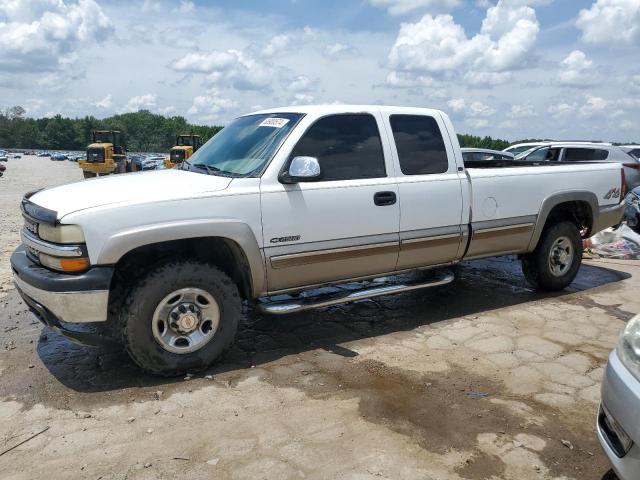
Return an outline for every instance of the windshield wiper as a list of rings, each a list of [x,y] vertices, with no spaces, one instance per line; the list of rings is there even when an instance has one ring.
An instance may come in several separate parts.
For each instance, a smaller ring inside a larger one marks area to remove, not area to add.
[[[198,168],[202,168],[206,169],[207,173],[210,174],[216,174],[213,172],[222,172],[222,170],[216,167],[203,163],[198,163],[194,164],[189,164],[190,166]]]

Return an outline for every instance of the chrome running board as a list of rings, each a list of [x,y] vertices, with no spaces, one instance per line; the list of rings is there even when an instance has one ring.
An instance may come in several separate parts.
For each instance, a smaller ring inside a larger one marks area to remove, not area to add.
[[[312,309],[347,303],[382,296],[421,289],[435,287],[451,283],[455,277],[452,272],[443,272],[438,278],[425,282],[418,282],[394,284],[366,288],[361,290],[351,291],[345,294],[341,293],[324,295],[293,300],[266,302],[258,304],[258,308],[264,313],[280,315],[294,313]]]

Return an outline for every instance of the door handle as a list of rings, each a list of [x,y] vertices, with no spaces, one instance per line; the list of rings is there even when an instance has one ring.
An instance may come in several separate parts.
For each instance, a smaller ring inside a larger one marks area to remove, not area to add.
[[[374,201],[375,205],[379,206],[383,206],[392,205],[396,203],[396,196],[395,192],[389,191],[381,191],[383,192],[378,192],[374,194]]]

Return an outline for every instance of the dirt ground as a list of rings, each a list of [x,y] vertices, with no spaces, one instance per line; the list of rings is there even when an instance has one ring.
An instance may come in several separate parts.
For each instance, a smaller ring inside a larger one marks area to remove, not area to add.
[[[3,479],[169,479],[178,478],[201,479],[510,479],[602,479],[610,468],[593,432],[603,367],[625,321],[640,310],[640,261],[587,262],[569,291],[553,295],[537,293],[526,287],[515,258],[496,259],[461,265],[453,285],[283,317],[270,317],[252,313],[240,331],[237,344],[222,362],[207,372],[168,381],[141,373],[118,349],[79,347],[41,326],[27,310],[10,284],[9,252],[19,243],[20,216],[18,206],[22,194],[29,189],[80,179],[80,170],[72,163],[27,157],[10,161],[0,189],[0,452],[49,427],[46,431],[0,457],[0,470]]]

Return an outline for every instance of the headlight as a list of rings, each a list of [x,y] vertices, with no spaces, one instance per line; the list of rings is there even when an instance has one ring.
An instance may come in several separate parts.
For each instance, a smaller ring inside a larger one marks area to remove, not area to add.
[[[38,227],[38,235],[44,240],[55,243],[66,244],[76,244],[85,242],[84,234],[80,226],[76,225],[64,225],[52,226],[42,222]]]
[[[58,271],[67,272],[79,272],[89,268],[89,260],[85,257],[77,257],[73,258],[67,257],[56,257],[43,253],[39,253],[39,257],[40,263],[44,266]]]
[[[636,315],[633,319],[628,322],[620,338],[617,348],[617,353],[621,361],[636,379],[640,380],[640,315]]]

